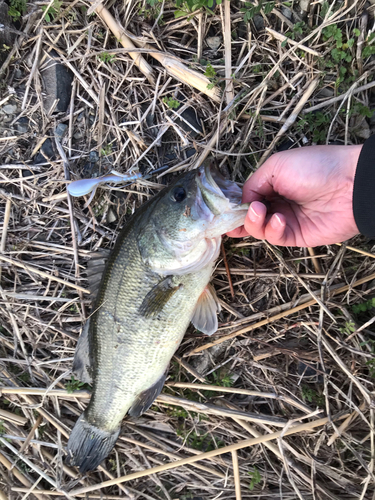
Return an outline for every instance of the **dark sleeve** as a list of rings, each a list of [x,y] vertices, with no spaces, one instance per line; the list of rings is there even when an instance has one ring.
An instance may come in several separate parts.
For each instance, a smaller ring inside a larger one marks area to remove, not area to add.
[[[375,237],[375,134],[364,143],[359,157],[354,181],[353,196],[353,211],[356,224],[361,234],[373,238]]]

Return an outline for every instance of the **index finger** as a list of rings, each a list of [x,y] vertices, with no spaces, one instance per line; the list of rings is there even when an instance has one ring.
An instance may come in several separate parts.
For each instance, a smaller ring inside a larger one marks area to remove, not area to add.
[[[250,203],[254,201],[262,201],[266,198],[275,194],[273,186],[274,170],[274,161],[272,156],[257,170],[252,175],[245,183],[243,187],[243,195],[242,199],[243,203]]]

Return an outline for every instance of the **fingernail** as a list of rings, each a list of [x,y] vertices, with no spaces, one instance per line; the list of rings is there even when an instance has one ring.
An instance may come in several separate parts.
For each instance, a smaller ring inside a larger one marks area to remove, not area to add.
[[[279,214],[274,214],[271,219],[270,222],[273,229],[278,230],[285,225],[284,223],[278,215]]]
[[[256,210],[253,205],[252,203],[250,206],[249,215],[249,217],[252,222],[257,222],[259,219],[261,215],[259,212],[258,214]]]

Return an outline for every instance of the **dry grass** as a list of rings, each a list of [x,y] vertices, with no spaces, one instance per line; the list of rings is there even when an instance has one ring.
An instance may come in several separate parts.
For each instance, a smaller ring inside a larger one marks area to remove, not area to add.
[[[374,499],[374,334],[372,298],[375,294],[375,253],[370,242],[358,236],[349,245],[321,247],[314,251],[295,248],[276,249],[250,238],[240,242],[227,239],[213,281],[222,303],[219,330],[211,340],[190,329],[171,364],[170,376],[162,395],[142,418],[124,420],[122,434],[109,458],[97,470],[84,477],[62,463],[68,435],[87,402],[87,390],[70,395],[72,358],[81,327],[91,308],[84,271],[91,252],[112,247],[118,232],[131,213],[179,172],[195,167],[204,157],[213,156],[222,171],[240,183],[286,139],[300,145],[317,142],[360,143],[371,130],[361,111],[371,104],[374,62],[360,51],[373,20],[374,7],[365,10],[365,1],[329,2],[334,8],[322,18],[323,2],[311,2],[307,17],[300,11],[298,2],[293,2],[294,22],[280,3],[263,21],[266,30],[244,22],[239,0],[219,6],[211,16],[201,9],[192,17],[173,18],[176,7],[164,1],[155,7],[133,0],[125,3],[115,0],[105,4],[116,23],[126,27],[122,46],[106,27],[100,3],[64,2],[53,20],[46,22],[46,7],[55,2],[31,2],[22,20],[23,29],[2,68],[0,105],[17,104],[17,113],[9,118],[0,114],[0,219],[3,229],[0,245],[0,363],[2,394],[0,406],[1,429],[0,468],[1,498],[81,498],[90,490],[89,498],[174,499]],[[167,172],[125,187],[99,189],[88,208],[84,200],[67,198],[66,182],[99,174],[112,168],[122,173],[139,169],[143,173],[168,164]],[[41,75],[52,47],[74,74],[71,103],[66,113],[55,113],[45,107]],[[203,132],[192,139],[175,120],[184,109],[171,110],[165,101],[173,97],[196,110],[204,122]],[[323,28],[337,23],[344,41],[354,37],[354,46],[345,49],[352,61],[326,67],[336,43],[322,33]],[[56,158],[35,163],[34,158],[47,138],[51,138]],[[215,70],[213,91],[205,93],[207,81],[202,78],[208,60]],[[285,45],[284,34],[291,31],[301,15],[308,25]],[[69,125],[61,145],[56,146],[54,130],[59,123]],[[29,132],[18,133],[16,121],[20,116],[29,118]],[[218,50],[209,49],[207,37],[221,37]],[[340,88],[335,86],[340,66],[348,69]],[[98,151],[100,161],[90,161],[90,151]],[[313,108],[322,114],[307,114]],[[356,70],[354,81],[348,78]]]

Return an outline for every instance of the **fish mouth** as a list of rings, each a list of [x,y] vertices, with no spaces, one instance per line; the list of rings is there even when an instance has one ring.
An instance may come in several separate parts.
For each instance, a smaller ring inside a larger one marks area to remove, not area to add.
[[[207,180],[208,186],[212,189],[219,195],[226,197],[232,204],[237,205],[241,204],[242,198],[242,191],[240,187],[234,182],[226,179],[222,176],[218,170],[207,165],[204,168],[205,176]]]
[[[219,215],[234,210],[241,205],[242,195],[242,190],[236,183],[226,179],[215,169],[208,165],[204,165],[198,169],[197,178],[197,183],[204,201],[207,206],[214,215]]]
[[[202,234],[206,238],[216,238],[244,224],[245,218],[249,207],[248,203],[242,205],[242,190],[236,183],[229,180],[224,179],[216,169],[212,169],[207,164],[199,168],[196,175],[197,188],[197,196],[195,206],[197,213],[206,224]]]

